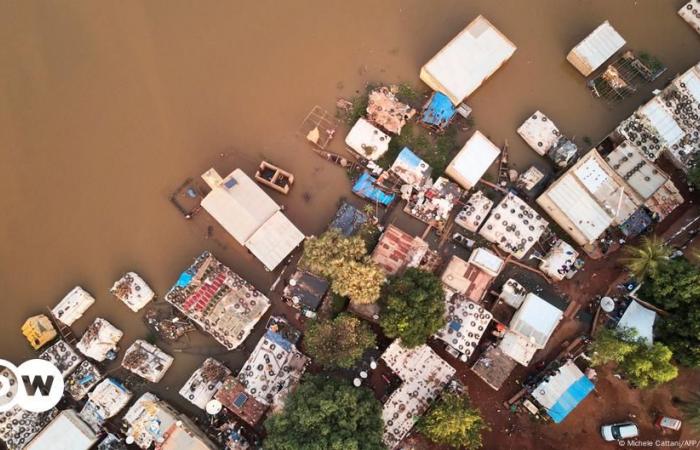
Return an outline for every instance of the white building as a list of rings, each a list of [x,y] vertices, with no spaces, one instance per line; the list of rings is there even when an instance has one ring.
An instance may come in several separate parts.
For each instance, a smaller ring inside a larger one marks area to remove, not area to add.
[[[259,186],[241,170],[237,169],[223,179],[213,168],[201,175],[211,189],[200,204],[223,228],[257,257],[268,270],[273,270],[303,241],[304,236],[282,212],[280,206]]]
[[[372,161],[379,159],[388,149],[391,137],[373,125],[368,121],[361,117],[354,125],[346,137],[345,144],[362,157]]]
[[[487,137],[477,130],[465,144],[458,154],[453,159],[446,168],[445,173],[447,175],[464,188],[468,190],[475,186],[498,157],[501,151],[497,146],[490,141]]]
[[[89,293],[79,286],[75,286],[52,310],[52,314],[56,319],[69,326],[79,319],[92,304],[94,304],[95,300]]]
[[[174,358],[164,352],[158,347],[140,339],[134,342],[126,351],[121,366],[151,382],[156,383],[161,380],[173,362]]]
[[[24,449],[29,450],[89,450],[97,441],[97,437],[94,431],[85,423],[80,418],[74,410],[71,409],[60,412],[47,427],[42,430]]]
[[[460,359],[466,363],[475,350],[481,338],[486,331],[492,318],[492,314],[481,306],[458,295],[454,295],[447,303],[446,313],[447,323],[435,336],[460,353]]]
[[[458,105],[471,94],[502,65],[512,56],[516,49],[515,45],[486,19],[480,15],[474,20],[421,68],[420,78],[435,91],[439,91],[449,97],[454,105]]]
[[[597,69],[625,45],[625,41],[610,24],[608,21],[605,21],[571,50],[567,56],[567,60],[586,77]]]
[[[696,32],[700,33],[700,2],[697,0],[690,0],[689,2],[682,6],[678,13]]]
[[[134,272],[129,272],[115,282],[110,291],[115,296],[129,307],[133,312],[137,312],[155,298],[155,293],[145,281],[139,275]]]
[[[231,374],[231,370],[214,358],[207,358],[204,362],[190,377],[180,390],[179,394],[200,409],[205,409],[207,403],[211,400],[222,385],[225,378]]]
[[[561,134],[557,127],[548,117],[538,110],[529,117],[516,131],[535,152],[542,156],[546,155],[547,151],[558,142]]]
[[[123,332],[104,319],[98,317],[88,328],[81,338],[77,345],[77,349],[84,355],[96,361],[101,362],[105,360],[110,352],[116,352],[118,348],[118,343],[123,336]]]

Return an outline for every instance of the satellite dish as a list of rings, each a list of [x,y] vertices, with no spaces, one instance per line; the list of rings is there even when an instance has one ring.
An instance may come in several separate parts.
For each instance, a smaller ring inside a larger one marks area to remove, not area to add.
[[[135,440],[133,436],[127,436],[125,440],[126,444],[130,444],[128,445],[134,444]]]
[[[213,399],[206,404],[206,412],[211,415],[215,415],[219,413],[222,409],[222,404],[219,400]]]
[[[375,361],[371,361],[370,364],[370,368],[372,369],[376,369],[377,367],[377,363]]]
[[[298,285],[297,284],[297,281],[294,279],[290,279],[289,281],[289,285],[294,286]]]
[[[356,387],[360,387],[362,382],[360,378],[354,378],[353,383],[354,386]]]
[[[366,379],[368,377],[368,373],[365,371],[361,371],[360,373],[360,377],[364,379]]]
[[[601,300],[600,304],[601,308],[604,312],[609,313],[613,312],[615,308],[615,303],[613,299],[607,296],[606,296],[601,299]]]

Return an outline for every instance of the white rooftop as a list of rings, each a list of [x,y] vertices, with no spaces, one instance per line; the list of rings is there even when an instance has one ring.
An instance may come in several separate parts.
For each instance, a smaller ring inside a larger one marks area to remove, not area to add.
[[[96,301],[89,293],[79,286],[75,286],[52,310],[52,315],[63,323],[69,326],[71,325],[82,316],[87,309]]]
[[[458,214],[455,219],[456,224],[472,232],[476,232],[487,217],[489,212],[493,206],[494,202],[484,195],[482,191],[477,191],[472,195],[470,196],[463,208]]]
[[[363,157],[373,161],[378,159],[388,150],[390,138],[387,134],[380,130],[365,119],[361,117],[354,125],[347,136],[345,140],[346,145]]]
[[[497,348],[506,356],[526,367],[529,365],[538,348],[531,338],[528,338],[510,330],[505,333],[503,338],[499,343]]]
[[[474,20],[421,68],[420,78],[434,90],[441,92],[450,98],[453,104],[457,105],[472,93],[504,63],[509,59],[516,50],[516,46],[484,17],[480,15]]]
[[[123,277],[116,281],[109,291],[129,307],[132,311],[137,312],[155,298],[155,293],[150,287],[139,275],[134,272],[128,272]]]
[[[598,68],[606,61],[625,45],[625,41],[610,24],[608,21],[605,21],[571,50],[567,56],[567,60],[585,76],[589,75]]]
[[[691,0],[685,4],[679,9],[678,13],[696,32],[700,33],[700,2],[697,0]]]
[[[637,336],[646,340],[646,341],[650,346],[653,342],[653,329],[656,316],[656,312],[645,307],[633,300],[628,306],[618,323],[617,327],[620,329],[626,328],[633,329],[637,332]]]
[[[648,199],[667,182],[668,176],[644,156],[640,149],[626,139],[605,157],[608,163],[618,175],[622,177],[642,198]]]
[[[470,189],[476,185],[500,154],[501,150],[479,131],[477,130],[453,159],[444,172],[465,189]]]
[[[206,359],[202,365],[196,369],[178,393],[200,409],[205,409],[207,403],[211,400],[222,385],[225,378],[231,374],[231,370],[215,359],[210,357]]]
[[[87,450],[91,448],[93,444],[97,442],[97,437],[91,428],[80,419],[76,411],[71,409],[63,411],[27,445],[24,449],[31,450]]]
[[[539,349],[544,348],[553,332],[563,316],[563,311],[553,305],[540,297],[532,293],[528,293],[523,303],[511,319],[509,326],[511,330],[528,339]]]
[[[156,346],[138,338],[126,351],[121,366],[151,382],[156,383],[161,380],[173,362],[174,358],[166,353]]]
[[[105,360],[107,355],[111,351],[116,351],[118,347],[118,343],[123,336],[123,332],[104,319],[98,317],[88,328],[81,338],[77,345],[77,349],[86,356],[96,361],[100,362]]]
[[[685,133],[674,118],[672,113],[665,107],[660,97],[656,97],[639,108],[638,113],[646,119],[653,129],[654,128],[659,136],[667,146],[672,146],[678,143],[683,137]]]
[[[453,295],[447,303],[446,314],[447,322],[443,328],[436,333],[435,337],[443,341],[468,358],[472,355],[486,330],[492,318],[492,314],[481,306],[458,295]]]
[[[541,155],[545,155],[550,148],[559,141],[560,133],[557,127],[548,117],[538,110],[527,119],[517,130],[518,133],[534,151]]]
[[[555,280],[563,280],[574,264],[579,254],[573,247],[563,240],[558,240],[541,262],[539,266],[540,270],[541,270]]]
[[[505,261],[493,252],[486,248],[480,247],[472,251],[468,262],[483,270],[490,275],[496,277],[501,271],[505,265]]]

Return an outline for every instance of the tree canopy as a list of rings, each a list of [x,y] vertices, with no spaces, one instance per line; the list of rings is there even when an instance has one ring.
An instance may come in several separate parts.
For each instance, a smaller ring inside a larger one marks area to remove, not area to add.
[[[380,267],[372,262],[367,255],[365,240],[360,236],[345,237],[338,229],[331,229],[320,236],[307,239],[299,266],[312,272],[328,278],[331,282],[331,290],[338,295],[345,296],[358,303],[372,303],[378,300],[381,292],[381,287],[385,280],[385,276]]]
[[[445,393],[419,421],[417,427],[418,431],[431,441],[440,445],[447,445],[458,448],[475,449],[481,448],[482,443],[481,431],[487,430],[488,426],[481,416],[479,410],[472,407],[467,396],[450,393]]]
[[[600,365],[615,361],[632,385],[641,388],[652,387],[669,381],[677,377],[679,369],[671,363],[673,352],[664,344],[657,342],[649,346],[646,340],[638,338],[633,330],[622,330],[602,329],[591,344],[592,360],[593,365]]]
[[[649,237],[643,235],[638,246],[626,245],[623,249],[624,256],[621,260],[635,277],[640,280],[644,279],[648,275],[655,275],[661,266],[667,263],[673,250],[665,244],[658,236],[653,235]]]
[[[264,448],[268,450],[295,450],[299,449],[318,450],[372,450],[384,448],[382,441],[383,423],[380,404],[367,388],[357,388],[338,381],[320,376],[306,376],[295,391],[288,398],[284,408],[281,412],[271,415],[265,422],[267,437],[264,442]]]
[[[439,278],[428,272],[413,268],[409,268],[403,275],[391,279],[383,299],[380,323],[384,332],[388,337],[401,339],[403,345],[410,348],[423,344],[445,324],[445,301],[443,288]]]
[[[306,331],[303,342],[305,351],[317,362],[323,366],[330,368],[352,368],[367,349],[375,345],[376,337],[366,323],[348,314],[342,314],[332,320],[328,320],[312,322]]]
[[[683,365],[691,367],[700,367],[700,269],[684,258],[672,259],[666,264],[662,265],[654,275],[650,275],[642,285],[638,293],[640,297],[658,306],[668,312],[669,316],[662,318],[658,327],[659,338],[671,348],[677,361]]]

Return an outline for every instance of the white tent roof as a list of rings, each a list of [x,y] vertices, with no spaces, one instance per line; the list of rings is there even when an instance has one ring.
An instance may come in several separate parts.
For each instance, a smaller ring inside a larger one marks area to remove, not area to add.
[[[472,93],[506,61],[512,56],[516,49],[515,45],[486,19],[480,15],[474,20],[421,68],[420,78],[434,90],[441,92],[450,98],[453,104],[457,105]]]
[[[377,160],[388,150],[389,144],[391,138],[385,133],[380,130],[363,118],[359,118],[345,139],[345,143],[353,150],[363,157],[372,160]]]
[[[575,47],[571,50],[567,56],[567,60],[579,70],[584,76],[588,76],[625,45],[625,41],[610,24],[608,21],[605,21]]]
[[[476,185],[484,174],[497,158],[501,151],[497,146],[490,141],[487,137],[477,130],[450,163],[444,172],[463,187],[469,189]]]
[[[522,305],[516,312],[511,320],[509,328],[521,335],[527,338],[534,338],[533,343],[539,348],[544,348],[554,330],[563,316],[563,311],[533,293],[528,293]]]
[[[619,322],[617,326],[619,329],[628,328],[636,330],[637,336],[645,339],[650,346],[653,342],[653,328],[656,317],[656,312],[645,307],[633,300],[628,306]]]
[[[63,411],[24,448],[30,450],[89,450],[97,440],[97,437],[90,427],[81,420],[75,411],[70,409]]]

